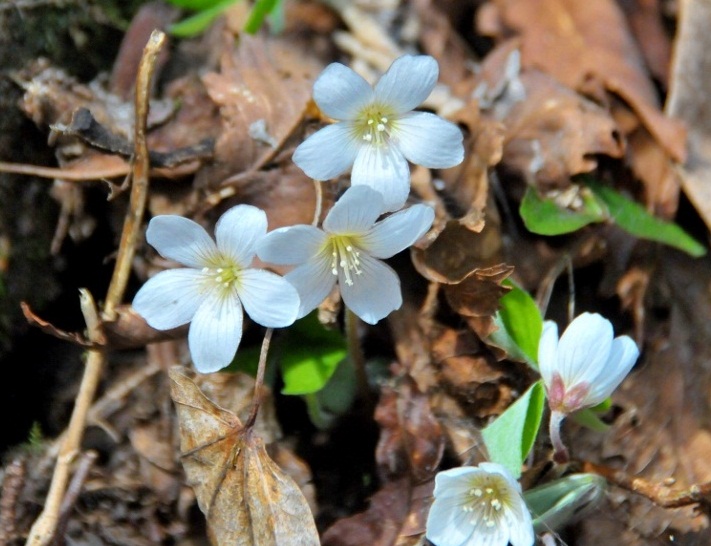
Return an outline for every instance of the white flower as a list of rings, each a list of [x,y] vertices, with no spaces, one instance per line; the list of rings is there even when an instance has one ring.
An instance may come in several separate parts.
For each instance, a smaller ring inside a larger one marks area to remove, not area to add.
[[[348,189],[329,212],[323,223],[323,230],[313,226],[301,225],[277,229],[266,236],[258,246],[258,256],[266,262],[298,266],[284,277],[296,287],[301,299],[299,317],[304,316],[320,304],[338,282],[343,302],[366,323],[374,324],[402,305],[399,277],[391,268],[379,260],[390,257],[413,244],[429,229],[434,219],[434,209],[425,205],[415,205],[377,222],[378,217],[384,212],[382,195],[366,186],[356,186]]]
[[[611,323],[599,314],[583,313],[574,319],[566,329],[559,341],[557,325],[551,321],[545,322],[539,346],[538,357],[539,369],[545,385],[551,410],[566,414],[601,403],[617,388],[636,362],[639,352],[633,340],[627,336],[621,336],[613,339],[613,329]]]
[[[188,266],[187,268],[167,270],[159,273],[145,283],[134,297],[133,307],[153,328],[161,330],[171,329],[191,322],[188,337],[189,348],[196,368],[203,373],[213,372],[229,365],[235,355],[242,336],[243,308],[255,322],[267,327],[284,327],[293,323],[297,316],[299,300],[296,290],[283,278],[271,272],[249,268],[254,256],[257,243],[266,234],[267,220],[263,210],[247,205],[238,205],[225,212],[215,227],[216,243],[201,226],[189,219],[173,215],[156,216],[150,221],[145,238],[162,256]]]
[[[531,515],[522,497],[520,485],[501,464],[483,462],[477,467],[461,467],[438,473],[435,478],[434,500],[427,519],[426,528],[426,537],[437,546],[507,546],[509,542],[515,546],[532,546],[535,539]]]
[[[436,60],[429,56],[406,56],[397,59],[373,88],[360,76],[348,67],[338,63],[330,64],[314,83],[314,100],[326,115],[339,121],[320,130],[303,142],[295,151],[293,160],[307,175],[318,180],[328,180],[346,172],[352,167],[352,184],[369,186],[382,193],[387,211],[397,210],[402,207],[409,193],[409,169],[407,161],[431,168],[446,168],[455,166],[463,160],[462,134],[457,126],[433,114],[411,111],[427,98],[436,84],[439,70]]]

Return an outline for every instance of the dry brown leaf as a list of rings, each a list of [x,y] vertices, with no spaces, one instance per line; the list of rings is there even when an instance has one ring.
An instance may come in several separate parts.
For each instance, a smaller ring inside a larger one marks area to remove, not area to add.
[[[681,4],[681,14],[678,34],[676,41],[670,94],[666,107],[668,113],[685,121],[689,128],[689,156],[686,162],[680,169],[681,182],[683,190],[707,225],[711,230],[711,84],[708,77],[711,70],[711,60],[709,56],[711,45],[711,34],[707,23],[711,17],[711,7],[708,2],[697,0],[690,0]]]
[[[211,99],[219,107],[222,120],[222,132],[216,144],[216,171],[205,174],[209,185],[220,182],[228,176],[262,166],[284,142],[299,125],[311,98],[312,82],[321,67],[309,56],[303,55],[293,44],[275,39],[268,39],[242,34],[236,46],[227,46],[222,56],[220,73],[207,73],[203,78]]]
[[[622,12],[615,0],[543,0],[536,2],[525,0],[494,0],[503,27],[521,36],[522,48],[521,64],[526,68],[534,67],[541,69],[572,89],[579,90],[588,84],[591,78],[600,81],[607,90],[622,98],[636,113],[644,125],[673,159],[683,161],[686,155],[685,132],[682,124],[661,114],[654,87],[646,71],[642,57],[630,33]]]
[[[268,456],[261,440],[254,435],[251,430],[243,427],[237,416],[213,404],[185,374],[181,367],[174,367],[169,372],[171,380],[171,396],[176,404],[180,425],[182,460],[189,482],[195,491],[200,508],[206,516],[211,540],[216,546],[319,546],[319,539],[308,504],[298,487]]]
[[[414,487],[409,478],[402,478],[396,481],[387,482],[370,500],[370,506],[366,511],[338,521],[323,533],[323,546],[413,546],[420,542],[420,535],[425,532],[424,525],[432,500],[433,480]]]
[[[444,438],[441,427],[431,411],[427,396],[419,391],[414,381],[407,375],[399,380],[396,388],[384,388],[375,412],[375,419],[382,429],[376,452],[376,460],[383,475],[391,479],[404,475],[408,475],[418,482],[433,478],[444,452]]]

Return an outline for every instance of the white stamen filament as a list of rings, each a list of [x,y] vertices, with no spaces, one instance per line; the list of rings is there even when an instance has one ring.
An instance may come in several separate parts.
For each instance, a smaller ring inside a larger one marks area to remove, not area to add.
[[[492,484],[490,478],[486,480],[489,482],[486,487],[474,487],[469,490],[469,502],[462,504],[462,511],[469,514],[472,514],[471,523],[475,525],[482,521],[487,528],[493,527],[498,524],[502,516],[502,512],[507,493],[507,489],[505,484]]]
[[[352,272],[359,276],[362,272],[360,268],[360,252],[352,245],[347,237],[339,236],[334,236],[332,239],[332,261],[331,265],[333,274],[338,276],[338,268],[342,268],[345,278],[346,285],[353,286]]]

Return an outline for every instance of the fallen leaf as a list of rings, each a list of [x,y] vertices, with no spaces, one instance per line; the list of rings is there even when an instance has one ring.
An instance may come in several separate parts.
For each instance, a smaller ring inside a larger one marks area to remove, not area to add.
[[[180,426],[182,461],[189,482],[195,491],[200,508],[206,516],[211,541],[218,546],[296,546],[319,545],[319,539],[308,504],[298,487],[268,456],[261,440],[253,434],[251,429],[244,428],[236,415],[217,406],[205,397],[192,380],[187,377],[181,367],[173,367],[169,373],[171,380],[171,395],[176,405]]]

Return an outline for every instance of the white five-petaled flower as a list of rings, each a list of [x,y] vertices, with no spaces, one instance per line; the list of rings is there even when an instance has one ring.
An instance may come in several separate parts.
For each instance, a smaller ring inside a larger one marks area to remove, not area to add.
[[[531,516],[521,494],[520,484],[500,464],[483,462],[477,467],[461,467],[438,473],[435,478],[434,501],[430,509],[426,525],[426,537],[437,546],[507,546],[509,542],[515,546],[532,546],[535,539]]]
[[[549,405],[551,409],[551,439],[556,450],[556,459],[562,462],[567,459],[567,453],[560,438],[560,424],[565,416],[578,410],[600,404],[617,388],[636,362],[639,351],[633,340],[627,336],[614,337],[613,328],[610,322],[599,314],[583,313],[572,321],[559,340],[557,325],[551,321],[545,322],[539,345],[538,358],[539,369],[545,385]]]
[[[318,180],[331,179],[352,169],[351,181],[353,185],[367,185],[382,193],[386,211],[398,210],[406,201],[410,186],[408,161],[430,168],[446,168],[455,166],[463,160],[462,133],[456,125],[430,113],[411,111],[428,97],[436,84],[439,71],[437,63],[433,57],[405,55],[397,59],[373,88],[360,76],[348,67],[338,63],[330,64],[315,82],[313,96],[320,109],[328,116],[339,121],[320,130],[304,141],[295,151],[293,160],[307,175]]]
[[[378,217],[385,211],[381,194],[366,186],[355,186],[348,189],[329,212],[323,223],[323,230],[313,226],[301,225],[281,228],[271,232],[262,240],[257,250],[259,258],[270,263],[298,266],[284,277],[297,288],[301,301],[299,317],[304,316],[320,304],[338,282],[343,301],[354,313],[367,323],[374,324],[402,305],[402,300],[399,279],[396,273],[379,259],[388,258],[410,246],[429,229],[434,219],[434,209],[425,205],[414,205],[377,222]]]
[[[163,271],[154,276],[143,285],[134,298],[133,307],[151,327],[161,330],[172,329],[190,322],[188,340],[191,356],[198,371],[206,374],[228,366],[235,355],[242,336],[243,308],[255,322],[267,327],[284,327],[294,323],[299,307],[299,297],[294,287],[281,277],[271,272],[249,268],[255,255],[256,246],[267,230],[267,219],[263,210],[247,205],[238,205],[225,212],[215,226],[216,243],[201,226],[189,219],[173,215],[156,216],[150,221],[145,238],[163,256],[188,267]]]

